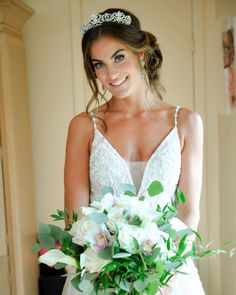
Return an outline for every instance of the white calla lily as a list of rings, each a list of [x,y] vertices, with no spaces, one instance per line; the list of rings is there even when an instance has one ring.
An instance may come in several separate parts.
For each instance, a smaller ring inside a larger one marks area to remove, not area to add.
[[[39,262],[42,263],[43,263],[49,266],[53,266],[57,263],[63,263],[74,267],[78,267],[78,266],[75,259],[70,256],[66,255],[61,251],[58,249],[52,249],[47,252],[39,257]]]

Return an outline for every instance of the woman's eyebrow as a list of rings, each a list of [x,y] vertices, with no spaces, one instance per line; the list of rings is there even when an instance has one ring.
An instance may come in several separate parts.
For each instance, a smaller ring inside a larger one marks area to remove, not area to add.
[[[125,50],[126,49],[120,48],[122,49],[119,49],[112,55],[110,59],[114,58],[118,53]],[[97,62],[101,62],[103,60],[95,59],[91,59],[92,62],[97,61]]]

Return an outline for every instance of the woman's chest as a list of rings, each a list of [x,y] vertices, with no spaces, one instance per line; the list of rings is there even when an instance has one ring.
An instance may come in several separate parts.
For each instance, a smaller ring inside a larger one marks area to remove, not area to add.
[[[117,150],[121,157],[129,161],[147,161],[153,153],[169,134],[173,130],[173,126],[166,124],[159,125],[155,122],[145,121],[127,120],[118,124],[110,124],[108,129],[104,136],[111,145]]]

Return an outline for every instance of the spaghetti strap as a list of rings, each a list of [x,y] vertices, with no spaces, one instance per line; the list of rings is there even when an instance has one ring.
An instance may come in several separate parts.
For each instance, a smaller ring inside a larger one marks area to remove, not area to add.
[[[177,106],[175,111],[174,118],[174,125],[176,128],[178,124],[177,117],[178,119],[178,114],[180,107],[181,106]]]
[[[96,118],[93,112],[91,111],[88,113],[90,118],[91,118],[93,125],[95,132],[97,128],[96,123]]]

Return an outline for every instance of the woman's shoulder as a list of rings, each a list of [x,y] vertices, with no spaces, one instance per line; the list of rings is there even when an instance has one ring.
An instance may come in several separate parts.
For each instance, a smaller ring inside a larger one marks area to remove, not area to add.
[[[197,112],[190,109],[184,107],[180,107],[179,109],[178,120],[181,125],[185,126],[185,128],[189,126],[190,127],[197,126],[202,124],[202,120],[201,115]]]
[[[92,131],[93,131],[93,125],[91,116],[86,112],[81,112],[73,117],[70,121],[69,124],[69,131],[73,133],[90,136]]]
[[[201,115],[197,112],[187,108],[183,107],[182,109],[182,106],[179,110],[178,119],[178,123],[179,129],[182,134],[185,138],[190,137],[202,137],[203,129],[203,124]]]

